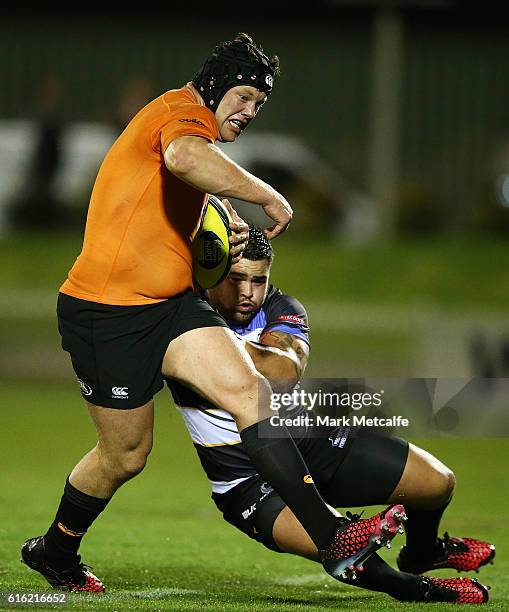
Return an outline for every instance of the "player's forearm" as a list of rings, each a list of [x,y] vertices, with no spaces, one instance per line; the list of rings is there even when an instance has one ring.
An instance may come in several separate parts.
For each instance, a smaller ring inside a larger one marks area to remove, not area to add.
[[[284,350],[255,343],[246,340],[245,347],[251,357],[256,368],[261,374],[271,382],[274,391],[282,392],[288,391],[293,388],[300,378],[302,374],[300,361],[293,349]]]
[[[271,186],[242,168],[227,156],[216,146],[199,137],[189,136],[184,136],[177,139],[170,144],[165,154],[165,162],[168,169],[180,179],[199,190],[204,192],[211,193],[224,197],[232,197],[256,204],[263,205],[267,204],[281,196]]]

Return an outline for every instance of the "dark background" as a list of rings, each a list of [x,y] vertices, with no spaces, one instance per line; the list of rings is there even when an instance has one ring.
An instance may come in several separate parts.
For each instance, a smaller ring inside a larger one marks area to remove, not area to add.
[[[509,140],[508,11],[487,3],[425,2],[315,2],[311,3],[261,2],[232,6],[221,3],[195,3],[150,10],[150,18],[137,11],[110,7],[80,6],[77,12],[35,9],[30,13],[17,14],[15,8],[0,25],[0,118],[33,117],[42,81],[51,76],[61,87],[61,112],[67,121],[113,121],[129,82],[143,78],[153,96],[189,81],[217,41],[230,39],[240,30],[248,31],[271,54],[279,54],[283,70],[269,105],[257,120],[256,130],[274,130],[297,136],[333,166],[347,182],[377,198],[370,180],[377,160],[372,158],[373,112],[378,112],[373,99],[376,68],[375,30],[377,19],[385,10],[397,14],[401,25],[400,92],[396,101],[399,120],[397,138],[397,184],[391,187],[396,229],[418,231],[436,230],[477,232],[507,230],[508,210],[501,210],[496,201],[496,178],[509,164],[503,153]]]

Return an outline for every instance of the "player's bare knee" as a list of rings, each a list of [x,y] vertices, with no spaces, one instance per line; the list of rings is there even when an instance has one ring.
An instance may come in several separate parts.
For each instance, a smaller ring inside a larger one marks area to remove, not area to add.
[[[127,449],[117,449],[113,451],[104,449],[100,450],[100,460],[102,468],[111,478],[119,482],[124,482],[138,475],[144,468],[151,450],[151,443]]]
[[[148,460],[148,454],[145,454],[137,452],[132,452],[123,456],[120,463],[120,467],[122,472],[122,476],[127,479],[132,478],[142,472]]]
[[[270,385],[264,377],[255,373],[246,372],[241,381],[237,381],[237,384],[231,385],[222,395],[222,407],[236,418],[245,416],[246,413],[257,413],[265,407],[270,401],[270,396],[271,390]]]
[[[441,469],[435,469],[431,480],[431,484],[433,505],[437,508],[442,507],[448,503],[452,497],[454,490],[456,481],[454,473],[450,469],[445,466],[441,466]]]
[[[447,467],[444,476],[444,493],[445,503],[449,502],[453,495],[456,483],[456,478],[454,472]]]
[[[136,476],[144,470],[148,457],[148,453],[146,453],[135,451],[131,451],[118,456],[117,457],[114,466],[116,480],[127,481]]]

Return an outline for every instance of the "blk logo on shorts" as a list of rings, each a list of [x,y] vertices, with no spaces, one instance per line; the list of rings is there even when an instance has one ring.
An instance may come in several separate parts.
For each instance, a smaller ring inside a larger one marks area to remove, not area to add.
[[[128,387],[112,387],[112,398],[117,399],[128,399]]]
[[[242,512],[242,516],[245,521],[256,509],[256,503],[254,503],[247,509]]]

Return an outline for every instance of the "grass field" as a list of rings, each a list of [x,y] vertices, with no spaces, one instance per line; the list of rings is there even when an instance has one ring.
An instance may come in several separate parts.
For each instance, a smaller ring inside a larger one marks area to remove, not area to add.
[[[109,588],[104,596],[73,596],[64,609],[117,610],[346,610],[356,612],[400,610],[446,610],[451,606],[398,604],[386,596],[348,587],[331,580],[316,563],[270,552],[225,523],[211,501],[209,487],[178,415],[172,408],[166,390],[157,395],[155,448],[145,472],[121,489],[83,542],[82,554]],[[305,242],[284,238],[278,240],[272,280],[304,301],[310,313],[313,349],[307,375],[318,376],[389,376],[393,375],[442,376],[446,364],[454,374],[456,363],[446,350],[451,338],[459,334],[446,313],[476,314],[462,323],[462,329],[480,322],[475,318],[482,314],[500,337],[509,331],[503,323],[509,304],[509,250],[506,242],[413,242],[350,248],[316,240]],[[19,562],[19,547],[25,539],[45,531],[54,514],[65,478],[79,458],[95,443],[95,434],[84,409],[67,358],[59,348],[54,310],[55,292],[80,249],[80,234],[26,235],[0,239],[0,338],[0,592],[46,590],[45,581]],[[456,495],[442,526],[453,534],[486,538],[497,545],[497,563],[484,569],[479,577],[492,587],[492,600],[486,610],[509,611],[509,572],[508,497],[509,439],[465,439],[443,438],[421,442],[456,471],[458,484]],[[443,341],[431,356],[437,375],[423,369],[421,337],[431,346]],[[423,326],[421,314],[431,312],[445,317],[437,328],[433,318]],[[402,539],[382,555],[392,563]]]
[[[274,282],[283,286],[290,293],[301,296],[303,300],[336,299],[350,303],[402,304],[406,306],[424,303],[447,309],[484,309],[504,311],[509,307],[509,289],[506,281],[509,264],[509,251],[506,241],[494,238],[473,240],[445,238],[399,241],[392,243],[370,243],[355,247],[314,236],[301,237],[289,232],[273,242],[276,255],[272,276]],[[82,232],[34,233],[6,235],[0,239],[0,276],[4,288],[56,289],[81,250]]]
[[[271,277],[274,283],[301,300],[307,308],[311,324],[312,355],[307,372],[308,376],[451,377],[470,376],[470,358],[467,354],[472,333],[480,332],[490,337],[490,342],[499,343],[509,333],[506,314],[509,307],[509,284],[507,280],[509,253],[507,242],[491,240],[440,239],[364,245],[353,247],[317,237],[299,238],[289,232],[274,242],[276,254]],[[56,375],[65,357],[58,347],[54,310],[56,292],[80,250],[82,238],[81,232],[45,234],[31,233],[7,236],[0,239],[0,276],[2,288],[0,296],[0,375],[37,377],[45,380]]]
[[[211,502],[209,488],[178,414],[171,407],[168,393],[164,390],[157,396],[155,448],[145,472],[120,490],[81,546],[84,559],[106,583],[109,591],[104,596],[73,596],[64,609],[123,610],[314,610],[383,611],[393,610],[450,609],[445,605],[400,604],[383,595],[370,593],[334,582],[317,565],[303,559],[272,553],[226,524]],[[0,404],[2,431],[0,486],[0,592],[46,590],[46,582],[19,562],[19,546],[26,538],[42,533],[52,518],[65,478],[78,458],[94,444],[93,430],[74,385],[32,385],[3,382]],[[492,601],[485,609],[501,611],[509,610],[509,572],[508,497],[506,481],[509,452],[508,439],[438,439],[421,442],[455,470],[458,481],[456,497],[442,525],[453,534],[483,537],[497,544],[497,563],[482,570],[480,578],[492,586]],[[399,536],[392,551],[384,551],[384,556],[392,562],[403,536]],[[452,572],[442,571],[435,574],[445,576]]]

